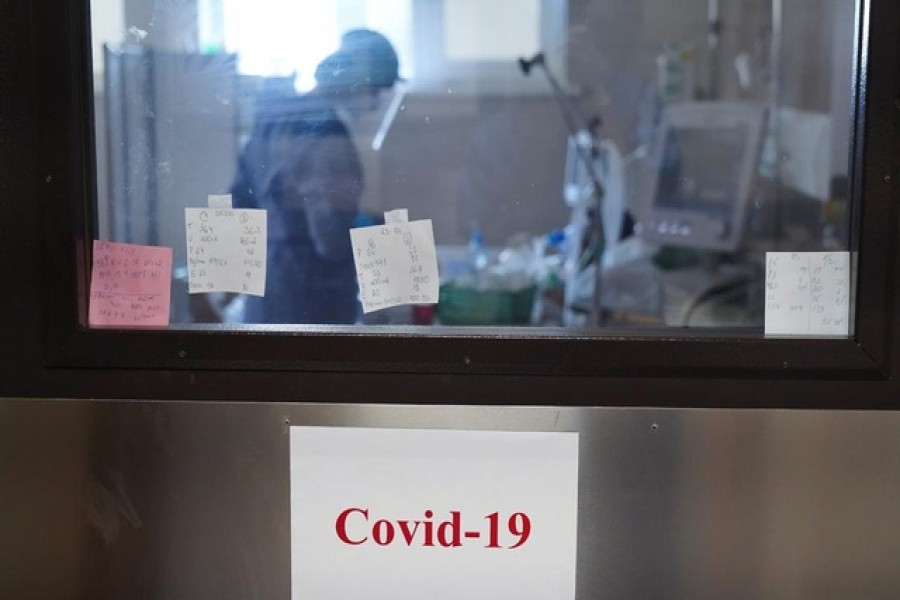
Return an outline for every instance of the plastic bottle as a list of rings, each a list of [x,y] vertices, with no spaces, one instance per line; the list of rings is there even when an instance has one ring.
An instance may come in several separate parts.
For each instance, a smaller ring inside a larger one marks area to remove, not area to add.
[[[535,270],[534,276],[537,287],[537,292],[532,312],[531,321],[533,325],[562,325],[565,256],[566,232],[560,229],[551,232],[534,240]]]
[[[693,88],[692,55],[689,51],[681,50],[673,43],[666,43],[657,58],[657,83],[660,96],[666,104],[690,101],[694,97]]]
[[[543,258],[544,273],[547,278],[547,283],[553,285],[558,285],[562,280],[562,270],[564,266],[565,254],[565,244],[567,240],[567,236],[565,230],[561,229],[556,229],[547,234]]]
[[[467,248],[467,259],[470,272],[477,277],[484,272],[488,265],[489,261],[489,256],[484,244],[483,236],[480,230],[476,229],[471,233]]]

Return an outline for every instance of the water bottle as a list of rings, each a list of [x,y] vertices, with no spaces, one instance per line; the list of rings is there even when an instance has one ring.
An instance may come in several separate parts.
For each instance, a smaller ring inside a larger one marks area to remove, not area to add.
[[[480,230],[476,229],[471,233],[467,248],[467,258],[470,272],[477,277],[479,275],[484,272],[488,265],[489,260],[489,256],[484,244],[483,236]]]

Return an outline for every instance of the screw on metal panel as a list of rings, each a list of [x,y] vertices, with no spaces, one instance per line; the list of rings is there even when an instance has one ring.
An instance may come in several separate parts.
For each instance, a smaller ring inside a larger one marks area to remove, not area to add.
[[[182,349],[181,348],[178,352],[178,356],[183,359],[187,357],[188,354],[186,350]]]
[[[659,425],[655,423],[651,425],[651,428],[654,432],[659,430]]]
[[[884,184],[885,183],[890,183],[892,179],[892,176],[889,174],[885,174],[883,177]]]
[[[467,366],[471,365],[472,361],[470,357],[466,356],[463,360],[463,363]]]

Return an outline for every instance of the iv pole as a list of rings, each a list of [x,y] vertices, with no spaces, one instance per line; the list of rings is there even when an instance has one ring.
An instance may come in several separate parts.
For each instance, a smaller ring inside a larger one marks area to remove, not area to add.
[[[723,27],[723,23],[720,13],[720,0],[708,0],[708,17],[707,44],[709,55],[708,67],[709,85],[709,89],[707,92],[708,99],[713,100],[718,99],[719,93],[720,47],[720,40]]]
[[[535,67],[541,68],[551,85],[555,98],[559,104],[570,135],[573,139],[578,158],[583,163],[596,199],[593,217],[593,233],[597,245],[593,299],[588,326],[597,327],[602,323],[601,290],[601,273],[602,253],[605,246],[605,240],[601,208],[604,195],[604,188],[595,171],[594,162],[599,153],[596,143],[596,131],[602,123],[597,116],[588,121],[568,98],[555,76],[546,64],[544,52],[539,52],[530,58],[519,58],[518,63],[523,75],[528,76]],[[581,141],[585,132],[590,141],[589,149]]]

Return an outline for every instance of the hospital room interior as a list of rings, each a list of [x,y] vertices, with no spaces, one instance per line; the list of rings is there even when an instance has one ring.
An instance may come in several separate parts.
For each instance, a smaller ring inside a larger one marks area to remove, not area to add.
[[[344,32],[369,28],[390,39],[399,61],[398,79],[367,113],[340,118],[350,134],[364,177],[354,224],[360,227],[384,224],[385,212],[406,209],[410,220],[431,220],[440,279],[440,300],[426,305],[402,305],[356,315],[354,326],[519,327],[641,331],[692,327],[762,333],[766,307],[766,252],[843,252],[851,249],[854,212],[847,203],[851,154],[853,51],[856,29],[854,3],[841,0],[322,0],[306,2],[282,0],[92,0],[91,5],[96,193],[95,239],[173,248],[172,326],[201,327],[209,323],[248,323],[241,294],[189,294],[190,263],[185,238],[185,208],[206,206],[209,197],[230,194],[243,150],[252,136],[258,99],[264,94],[304,95],[316,87],[316,67],[339,47]]]

